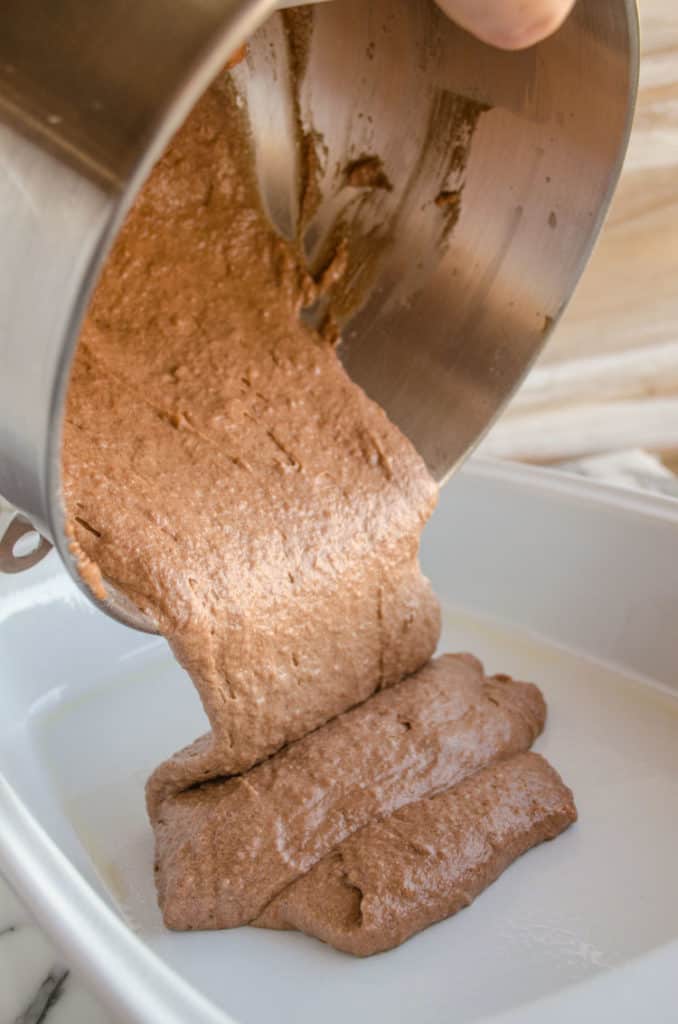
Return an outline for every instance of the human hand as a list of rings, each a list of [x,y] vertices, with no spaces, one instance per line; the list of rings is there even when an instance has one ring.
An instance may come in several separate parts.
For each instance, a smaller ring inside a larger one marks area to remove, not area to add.
[[[440,7],[460,25],[484,41],[501,48],[513,50],[526,48],[540,41],[552,33],[561,25],[574,5],[574,0],[437,0]]]

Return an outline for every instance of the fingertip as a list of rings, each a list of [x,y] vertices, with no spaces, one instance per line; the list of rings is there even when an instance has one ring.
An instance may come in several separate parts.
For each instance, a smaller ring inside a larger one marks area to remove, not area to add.
[[[573,4],[569,2],[544,5],[545,9],[541,11],[538,17],[521,23],[516,19],[506,23],[492,27],[486,34],[485,41],[501,49],[512,51],[516,51],[530,48],[555,33],[562,25],[571,11]]]
[[[437,0],[448,15],[487,44],[506,50],[519,50],[528,48],[545,39],[559,28],[572,10],[574,0],[505,0],[485,0],[484,4],[473,0]]]

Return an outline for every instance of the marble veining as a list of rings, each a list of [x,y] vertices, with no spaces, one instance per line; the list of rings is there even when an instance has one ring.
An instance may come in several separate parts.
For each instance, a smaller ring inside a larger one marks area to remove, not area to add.
[[[27,913],[8,885],[0,878],[0,1024],[113,1024],[112,1018],[97,1004],[64,964],[62,958]]]
[[[16,1024],[40,1024],[47,1019],[51,1011],[56,1005],[64,990],[65,985],[70,973],[67,969],[53,969],[47,976],[39,987],[29,1005],[16,1019]]]

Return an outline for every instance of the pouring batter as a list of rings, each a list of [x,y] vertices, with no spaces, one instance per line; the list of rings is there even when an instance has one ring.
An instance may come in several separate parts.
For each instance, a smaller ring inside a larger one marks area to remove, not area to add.
[[[543,724],[543,702],[535,690],[526,725],[519,683],[494,695],[480,668],[453,671],[436,699],[430,692],[430,673],[439,683],[440,665],[413,676],[433,655],[440,629],[439,607],[418,563],[420,533],[436,502],[436,486],[410,442],[344,373],[329,335],[303,327],[299,314],[317,291],[294,250],[275,235],[259,209],[245,126],[227,78],[222,76],[205,94],[152,173],[127,219],[95,293],[81,337],[68,398],[63,455],[64,493],[73,545],[85,577],[95,589],[104,575],[155,621],[199,691],[212,731],[158,767],[146,786],[150,818],[156,831],[159,892],[168,924],[184,928],[256,923],[304,928],[357,953],[381,950],[459,907],[458,878],[443,870],[435,911],[421,915],[415,890],[400,924],[343,939],[333,924],[307,914],[307,889],[325,901],[327,856],[360,829],[509,755],[528,749]],[[272,808],[278,835],[288,829],[302,792],[319,829],[323,807],[334,807],[340,820],[291,873],[271,846],[277,882],[264,892],[245,884],[262,849],[263,833],[248,848],[246,827],[262,808],[227,804],[233,792],[249,794],[269,775],[288,780]],[[516,760],[495,817],[503,822],[503,845],[488,868],[473,866],[475,894],[525,848],[562,830],[574,817],[568,789],[549,775],[549,799],[527,821],[521,801],[521,760]],[[420,718],[433,713],[430,731],[394,748],[375,694],[411,676],[407,700],[422,701]],[[364,767],[356,780],[357,741],[336,742],[372,714],[372,742],[361,745]],[[421,752],[442,736],[453,754],[426,775]],[[452,798],[438,805],[449,820],[441,834],[458,840],[461,804]],[[216,913],[233,877],[245,909]],[[241,846],[213,841],[215,814],[242,840]],[[484,708],[457,728],[451,707]],[[295,890],[298,877],[318,864],[305,890]],[[412,811],[414,830],[431,816],[422,808]],[[396,781],[397,799],[383,781],[384,765]],[[396,854],[391,863],[394,887],[403,884]],[[494,776],[468,791],[491,794]],[[208,904],[194,880],[209,878]],[[358,791],[382,778],[366,802]],[[414,785],[405,751],[420,768]],[[353,717],[335,718],[367,700]],[[191,858],[180,859],[194,836]],[[316,769],[330,757],[331,772]]]
[[[151,802],[166,789],[182,789],[199,779],[239,772],[424,664],[435,650],[439,632],[439,607],[418,566],[419,535],[435,504],[437,490],[416,450],[346,375],[330,341],[302,326],[298,313],[315,288],[292,250],[275,235],[259,211],[247,153],[247,135],[226,78],[210,88],[153,172],[129,216],[103,274],[81,336],[68,401],[64,447],[65,497],[74,537],[87,558],[154,619],[197,686],[213,732],[158,771],[151,786]]]

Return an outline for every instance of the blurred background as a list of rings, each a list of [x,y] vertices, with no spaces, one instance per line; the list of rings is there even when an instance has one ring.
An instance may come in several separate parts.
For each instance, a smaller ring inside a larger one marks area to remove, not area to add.
[[[639,473],[678,470],[678,22],[676,0],[640,0],[642,50],[639,100],[628,157],[606,226],[573,301],[532,374],[483,445],[484,453],[548,464],[604,453],[625,452],[625,456],[590,462],[612,472],[630,467]],[[637,450],[657,454],[658,461],[641,456]]]

